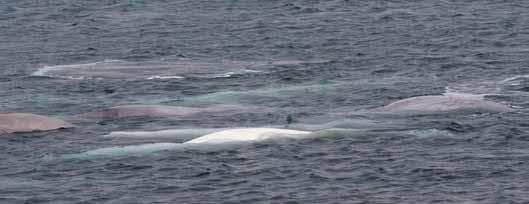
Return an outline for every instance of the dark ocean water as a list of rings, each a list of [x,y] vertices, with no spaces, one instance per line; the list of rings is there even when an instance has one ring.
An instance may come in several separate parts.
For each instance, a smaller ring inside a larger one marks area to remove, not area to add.
[[[529,203],[529,123],[529,2],[489,0],[441,1],[368,1],[346,0],[314,1],[307,0],[281,1],[228,0],[224,1],[106,0],[100,1],[0,0],[0,112],[29,112],[56,117],[80,125],[75,129],[0,136],[0,203],[430,203]],[[178,136],[159,138],[115,138],[102,136],[114,131],[147,131],[173,129],[201,130],[207,128],[283,126],[289,114],[296,125],[315,129],[342,128],[351,130],[332,132],[326,136],[300,140],[271,140],[257,143],[148,152],[137,155],[67,159],[66,156],[102,148],[129,145],[182,142],[189,139]],[[486,99],[511,105],[516,111],[505,113],[488,113],[469,111],[427,115],[370,115],[369,110],[407,97],[445,93],[486,94]],[[99,120],[80,118],[79,114],[101,108],[125,104],[156,104],[190,106],[234,105],[242,108],[231,111],[198,114],[186,117]]]

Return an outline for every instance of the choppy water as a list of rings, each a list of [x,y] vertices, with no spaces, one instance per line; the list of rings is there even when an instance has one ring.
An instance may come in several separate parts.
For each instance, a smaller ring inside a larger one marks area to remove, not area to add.
[[[139,0],[121,1],[0,1],[0,112],[29,112],[57,117],[79,125],[77,129],[1,136],[0,141],[0,203],[529,203],[529,125],[528,118],[529,80],[529,3],[525,1],[379,1],[336,0],[324,1],[297,0],[293,1],[143,1]],[[517,111],[506,113],[465,112],[434,115],[371,115],[368,110],[411,96],[448,93],[486,94],[487,99],[513,106]],[[293,116],[295,127],[313,130],[336,128],[349,131],[326,132],[325,136],[299,140],[282,139],[246,144],[192,148],[174,148],[180,143],[214,128],[284,126],[287,115]],[[100,108],[124,104],[155,104],[197,106],[224,104],[241,106],[238,110],[181,117],[108,120],[80,119],[79,114]],[[72,159],[68,156],[102,148],[146,144],[166,151],[145,151],[138,155],[103,158]],[[182,128],[186,133],[164,135],[146,134],[153,137],[108,137],[112,131],[150,131]]]

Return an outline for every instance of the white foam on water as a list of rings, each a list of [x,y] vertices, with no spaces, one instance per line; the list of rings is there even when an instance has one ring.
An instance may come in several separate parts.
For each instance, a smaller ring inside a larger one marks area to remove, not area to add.
[[[472,98],[480,99],[484,99],[485,96],[490,95],[498,95],[499,91],[499,88],[495,87],[491,87],[485,88],[484,87],[478,88],[474,88],[475,90],[472,90],[473,88],[464,86],[465,87],[459,86],[461,87],[452,87],[449,86],[445,87],[445,92],[441,95],[450,96],[454,96]]]
[[[303,130],[314,131],[329,129],[336,128],[350,129],[363,128],[371,128],[379,126],[380,124],[375,121],[371,120],[363,119],[343,119],[341,120],[337,120],[325,123],[317,124],[312,124],[298,123],[290,124],[288,127],[290,128]]]
[[[236,76],[240,76],[251,73],[256,74],[261,74],[268,73],[263,71],[254,70],[242,69],[244,70],[225,72],[227,73],[208,75],[201,76],[197,76],[195,77],[202,78],[228,78]]]
[[[527,75],[518,75],[511,77],[505,79],[500,82],[505,83],[507,83],[510,82],[515,84],[509,84],[512,85],[519,85],[519,82],[514,81],[522,78],[529,78],[529,74]],[[512,82],[513,81],[515,82]]]
[[[452,95],[463,95],[461,94],[472,95],[484,96],[491,95],[499,95],[520,94],[512,90],[506,90],[504,86],[517,86],[524,85],[521,83],[528,83],[524,81],[529,81],[529,73],[524,75],[517,75],[503,79],[498,80],[484,81],[470,81],[457,84],[453,84],[449,86],[445,87],[445,95],[449,94]]]
[[[137,62],[118,60],[106,60],[98,62],[64,65],[55,65],[45,66],[30,74],[33,76],[44,76],[69,79],[145,79],[150,80],[183,79],[187,77],[220,78],[231,77],[235,75],[243,75],[247,73],[263,73],[262,71],[246,69],[255,63],[234,61],[216,61],[211,62],[186,59],[180,59],[173,61],[167,61],[163,59],[157,60]]]
[[[164,76],[154,75],[156,76],[152,76],[145,78],[149,80],[160,79],[183,79],[186,77],[178,76]]]
[[[311,60],[307,61],[301,60],[279,60],[275,61],[271,61],[273,62],[270,64],[277,65],[297,65],[308,64],[312,64],[327,63],[331,61],[329,60]]]
[[[156,60],[136,62],[120,60],[106,60],[98,62],[64,65],[55,65],[45,66],[32,73],[33,76],[44,76],[68,79],[140,79],[153,80],[182,79],[190,77],[205,78],[230,78],[236,76],[243,76],[247,74],[255,74],[268,73],[269,67],[284,65],[298,65],[327,62],[328,61],[299,61],[293,60],[275,61],[255,62],[233,61],[224,60],[216,61],[204,61],[178,58],[180,59],[167,60],[163,58]]]
[[[53,72],[57,72],[62,71],[73,69],[87,68],[104,65],[105,64],[124,62],[120,60],[112,60],[108,59],[110,60],[105,60],[100,62],[86,63],[81,64],[61,65],[53,65],[45,66],[32,73],[31,76],[44,76],[60,78],[69,79],[80,80],[85,79],[85,76],[71,76],[67,75],[53,74]]]
[[[237,74],[234,72],[227,72],[227,73],[216,75],[209,77],[205,77],[208,78],[226,78],[233,77],[231,76]]]
[[[243,70],[243,72],[248,73],[265,73],[262,71],[256,70],[252,70],[247,69]]]
[[[445,93],[441,94],[447,96],[453,96],[462,97],[473,98],[482,99],[488,94],[476,94],[460,92],[457,91],[449,88],[450,87],[445,87]]]

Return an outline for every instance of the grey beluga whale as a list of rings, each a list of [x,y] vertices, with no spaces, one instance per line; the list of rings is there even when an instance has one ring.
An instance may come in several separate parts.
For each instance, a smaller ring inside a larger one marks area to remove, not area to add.
[[[49,117],[28,113],[0,113],[0,134],[19,133],[39,131],[46,131],[60,129],[72,128],[76,127],[76,126],[67,122],[57,119]]]
[[[139,117],[154,117],[177,116],[187,116],[203,112],[220,112],[222,111],[238,109],[238,107],[234,106],[223,105],[219,105],[207,107],[185,107],[179,106],[157,105],[124,105],[120,106],[117,106],[106,108],[91,112],[82,114],[81,116],[92,118],[116,118]]]
[[[506,112],[514,110],[507,105],[484,99],[482,96],[478,95],[456,94],[446,94],[444,95],[437,95],[419,96],[408,98],[394,102],[380,108],[375,109],[375,111],[391,113],[438,113],[462,110],[478,110],[492,112]]]

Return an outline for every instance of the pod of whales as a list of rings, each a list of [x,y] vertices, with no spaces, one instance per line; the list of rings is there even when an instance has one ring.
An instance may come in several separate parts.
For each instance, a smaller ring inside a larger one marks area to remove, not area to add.
[[[375,127],[381,124],[368,120],[349,119],[325,123],[307,124],[289,124],[291,128],[302,129],[298,130],[268,127],[252,128],[221,128],[199,129],[184,129],[149,132],[144,131],[138,132],[112,132],[105,137],[145,139],[178,139],[180,143],[155,143],[136,145],[112,147],[97,149],[77,154],[66,155],[62,158],[85,158],[142,155],[167,150],[194,148],[199,146],[210,147],[226,147],[221,144],[227,144],[253,142],[258,142],[270,139],[283,138],[298,139],[298,138],[335,136],[344,133],[348,135],[353,131],[357,131],[356,127]],[[413,97],[397,101],[380,108],[375,109],[375,112],[392,113],[435,113],[471,109],[500,112],[512,110],[509,106],[495,102],[485,100],[481,96],[456,94],[445,94],[447,95],[423,96]],[[186,107],[159,105],[123,105],[103,109],[83,114],[82,116],[102,118],[151,117],[174,116],[187,116],[199,113],[209,113],[227,111],[241,110],[241,106],[230,106],[222,105],[206,107]],[[75,125],[59,120],[43,116],[26,113],[0,113],[0,134],[9,133],[41,131],[75,127]]]
[[[0,134],[13,133],[20,133],[38,131],[45,131],[58,129],[71,128],[76,127],[75,125],[56,119],[44,116],[28,113],[0,113]]]
[[[83,114],[83,116],[95,118],[115,118],[138,117],[152,117],[175,116],[186,116],[202,112],[216,112],[234,109],[234,107],[226,106],[214,106],[202,108],[188,107],[169,106],[163,105],[125,105],[121,106],[116,106],[99,110],[92,112]]]
[[[491,101],[487,101],[480,96],[457,94],[448,94],[446,95],[422,96],[413,97],[397,101],[380,108],[376,109],[377,111],[393,113],[415,112],[420,113],[429,113],[446,112],[460,110],[477,110],[497,112],[502,112],[511,111],[512,109],[506,105]]]

